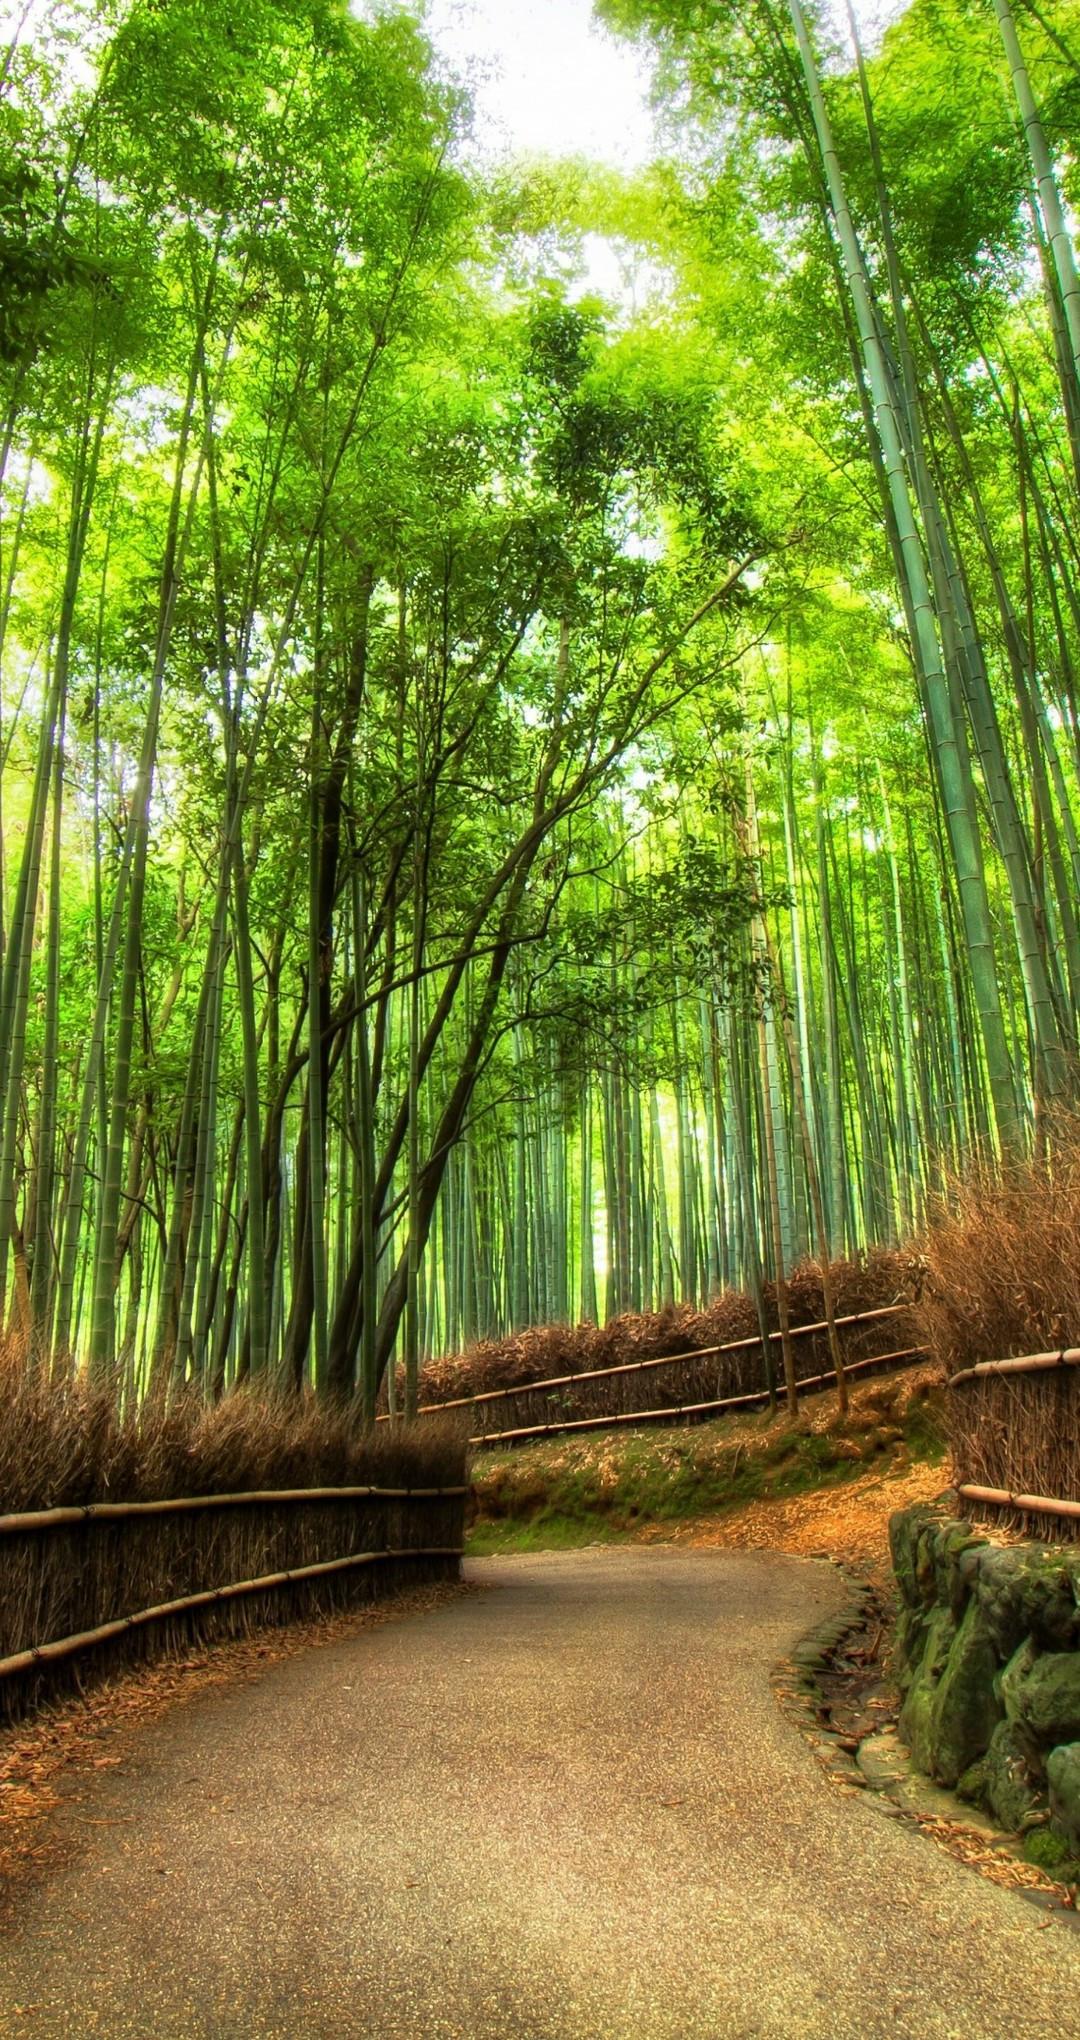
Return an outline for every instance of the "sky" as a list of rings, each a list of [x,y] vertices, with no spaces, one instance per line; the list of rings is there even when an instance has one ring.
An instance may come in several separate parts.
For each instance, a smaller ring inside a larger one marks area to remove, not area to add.
[[[583,155],[629,171],[648,161],[654,151],[653,122],[648,103],[650,66],[644,50],[607,34],[594,20],[590,0],[429,0],[428,29],[455,71],[470,75],[477,115],[477,138],[485,151]],[[905,0],[854,0],[859,24],[870,34],[901,10]]]
[[[591,0],[428,0],[428,29],[454,72],[470,78],[476,112],[476,139],[485,153],[535,153],[585,156],[631,172],[658,152],[648,100],[651,66],[645,47],[607,34],[594,20]],[[18,26],[32,38],[35,23],[47,21],[54,12],[53,0],[0,0],[0,42]],[[855,0],[856,16],[870,32],[901,10],[907,0]],[[365,0],[352,0],[362,13]],[[831,0],[841,12],[844,0]]]
[[[652,152],[652,119],[648,106],[649,68],[644,55],[626,41],[616,41],[593,22],[589,0],[429,0],[428,31],[455,68],[470,75],[477,109],[479,138],[484,146],[532,153],[585,155],[629,170],[646,161]]]

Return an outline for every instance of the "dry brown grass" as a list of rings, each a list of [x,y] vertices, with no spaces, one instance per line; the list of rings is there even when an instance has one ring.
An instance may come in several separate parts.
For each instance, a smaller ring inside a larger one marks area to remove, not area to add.
[[[917,1245],[921,1280],[913,1315],[922,1339],[948,1375],[982,1362],[1080,1345],[1080,1118],[1059,1119],[1047,1159],[1001,1169],[979,1168],[951,1187]],[[1055,1498],[1080,1500],[1080,1368],[1057,1372],[983,1378],[961,1384],[949,1397],[949,1431],[957,1481]],[[1038,1536],[1077,1536],[1079,1525],[1034,1518],[1015,1520]]]
[[[951,1186],[917,1244],[920,1285],[914,1316],[924,1340],[949,1373],[981,1361],[1080,1344],[1080,1120],[1068,1120],[1059,1125],[1049,1161],[999,1169],[982,1166]]]
[[[80,1379],[54,1384],[27,1370],[23,1355],[9,1346],[0,1359],[0,1515],[96,1501],[147,1501],[177,1496],[362,1485],[393,1487],[457,1486],[465,1480],[465,1430],[454,1419],[364,1433],[355,1410],[323,1406],[310,1397],[284,1399],[243,1391],[209,1406],[193,1396],[122,1412],[110,1388]],[[369,1498],[236,1506],[192,1513],[88,1523],[0,1534],[0,1658],[193,1593],[366,1551],[461,1545],[463,1496],[418,1500]],[[48,1688],[105,1670],[115,1659],[158,1655],[197,1634],[203,1637],[246,1634],[263,1622],[321,1614],[456,1571],[456,1561],[405,1559],[252,1596],[141,1629],[87,1658],[73,1658],[49,1670]],[[0,1681],[0,1711],[19,1713],[46,1689],[44,1672]]]
[[[758,1348],[688,1362],[686,1357],[702,1349],[758,1335],[758,1321],[751,1297],[728,1289],[701,1310],[685,1304],[662,1312],[625,1314],[602,1325],[550,1325],[530,1328],[499,1341],[485,1341],[462,1354],[428,1362],[420,1379],[421,1402],[439,1403],[496,1389],[520,1389],[521,1394],[490,1412],[490,1428],[501,1429],[561,1418],[598,1416],[751,1392],[763,1386],[763,1363]],[[833,1268],[837,1313],[847,1314],[905,1301],[913,1294],[909,1259],[897,1252],[877,1248],[860,1261],[839,1261]],[[528,1395],[529,1384],[550,1378],[631,1364],[665,1355],[678,1357],[678,1365],[578,1386],[559,1392],[557,1409],[548,1398]],[[825,1308],[818,1264],[804,1261],[788,1279],[792,1324],[820,1323]],[[907,1320],[897,1316],[859,1329],[845,1340],[851,1358],[868,1356],[911,1343]],[[829,1369],[825,1337],[808,1337],[795,1343],[799,1376],[807,1377]],[[769,1328],[777,1326],[775,1293],[770,1284],[765,1298]]]
[[[92,1384],[83,1377],[54,1383],[27,1369],[23,1354],[11,1343],[0,1349],[0,1513],[111,1499],[148,1500],[171,1496],[319,1485],[372,1484],[403,1485],[441,1484],[464,1478],[464,1427],[452,1421],[423,1427],[385,1426],[365,1433],[356,1408],[319,1404],[312,1395],[285,1397],[243,1389],[211,1405],[194,1395],[146,1402],[123,1413],[109,1384]]]
[[[1080,1344],[1080,1123],[1070,1122],[1060,1130],[1048,1163],[1029,1163],[998,1171],[982,1166],[950,1189],[918,1243],[921,1284],[915,1315],[926,1343],[949,1373],[975,1363]]]

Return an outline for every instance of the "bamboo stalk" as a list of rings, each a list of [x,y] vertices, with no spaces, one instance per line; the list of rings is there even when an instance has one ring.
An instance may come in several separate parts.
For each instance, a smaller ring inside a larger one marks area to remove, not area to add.
[[[551,1435],[610,1428],[620,1425],[646,1423],[767,1404],[770,1398],[766,1389],[734,1397],[674,1406],[659,1410],[617,1413],[474,1436],[468,1442],[474,1446],[488,1446]],[[929,1348],[918,1346],[847,1363],[845,1371],[850,1376],[890,1366],[899,1366],[919,1357],[928,1357]],[[835,1371],[802,1380],[798,1383],[800,1394],[837,1386]]]
[[[958,1372],[949,1379],[947,1386],[951,1389],[966,1381],[992,1376],[1050,1371],[1063,1367],[1080,1365],[1080,1347],[993,1361],[980,1362]]]
[[[218,1508],[249,1505],[275,1506],[288,1503],[347,1501],[362,1499],[428,1499],[467,1494],[467,1485],[423,1488],[390,1488],[356,1485],[210,1494],[190,1497],[170,1497],[141,1502],[108,1502],[61,1506],[44,1510],[0,1515],[0,1535],[65,1527],[78,1524],[163,1516]]]
[[[761,1334],[756,1333],[724,1344],[659,1356],[651,1356],[642,1360],[535,1381],[420,1406],[416,1415],[438,1414],[455,1408],[470,1407],[525,1394],[530,1394],[674,1364],[683,1361],[693,1361],[762,1346]],[[850,1326],[902,1313],[911,1307],[901,1303],[836,1317],[835,1326]],[[791,1327],[788,1335],[791,1339],[827,1331],[826,1321]],[[769,1341],[780,1341],[780,1331],[767,1333]],[[377,1422],[387,1422],[386,1413],[380,1413]]]
[[[1064,1517],[1080,1520],[1080,1500],[1069,1500],[1014,1493],[1004,1490],[972,1484],[960,1484],[955,1491],[966,1500],[1013,1508],[1024,1512]]]
[[[386,1560],[409,1558],[462,1557],[461,1547],[410,1547],[352,1554],[345,1557],[261,1576],[184,1596],[80,1632],[0,1659],[0,1680],[57,1661],[148,1624],[239,1597]]]

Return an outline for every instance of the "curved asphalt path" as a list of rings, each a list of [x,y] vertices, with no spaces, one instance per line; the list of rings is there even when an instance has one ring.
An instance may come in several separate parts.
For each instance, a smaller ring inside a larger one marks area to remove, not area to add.
[[[1015,2040],[1080,2032],[1080,1933],[991,1884],[829,1781],[769,1692],[770,1667],[840,1596],[831,1567],[774,1555],[651,1549],[600,1550],[472,1564],[469,1575],[490,1589],[278,1664],[253,1684],[199,1700],[143,1733],[123,1773],[99,1773],[69,1820],[88,1822],[89,1849],[32,1902],[32,1913],[0,1947],[0,2034],[214,2040],[365,2036],[378,2040],[721,2040],[721,2036]]]

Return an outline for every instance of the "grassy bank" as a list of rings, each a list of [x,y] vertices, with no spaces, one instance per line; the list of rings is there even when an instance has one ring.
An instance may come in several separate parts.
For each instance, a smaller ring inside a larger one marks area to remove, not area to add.
[[[938,1371],[926,1365],[853,1387],[850,1412],[841,1419],[833,1393],[807,1398],[797,1423],[768,1411],[735,1416],[687,1429],[654,1429],[578,1437],[477,1456],[473,1468],[474,1490],[468,1548],[472,1554],[567,1548],[594,1542],[627,1540],[703,1517],[713,1517],[768,1498],[790,1498],[855,1479],[874,1466],[900,1471],[915,1463],[940,1463],[945,1447]]]

